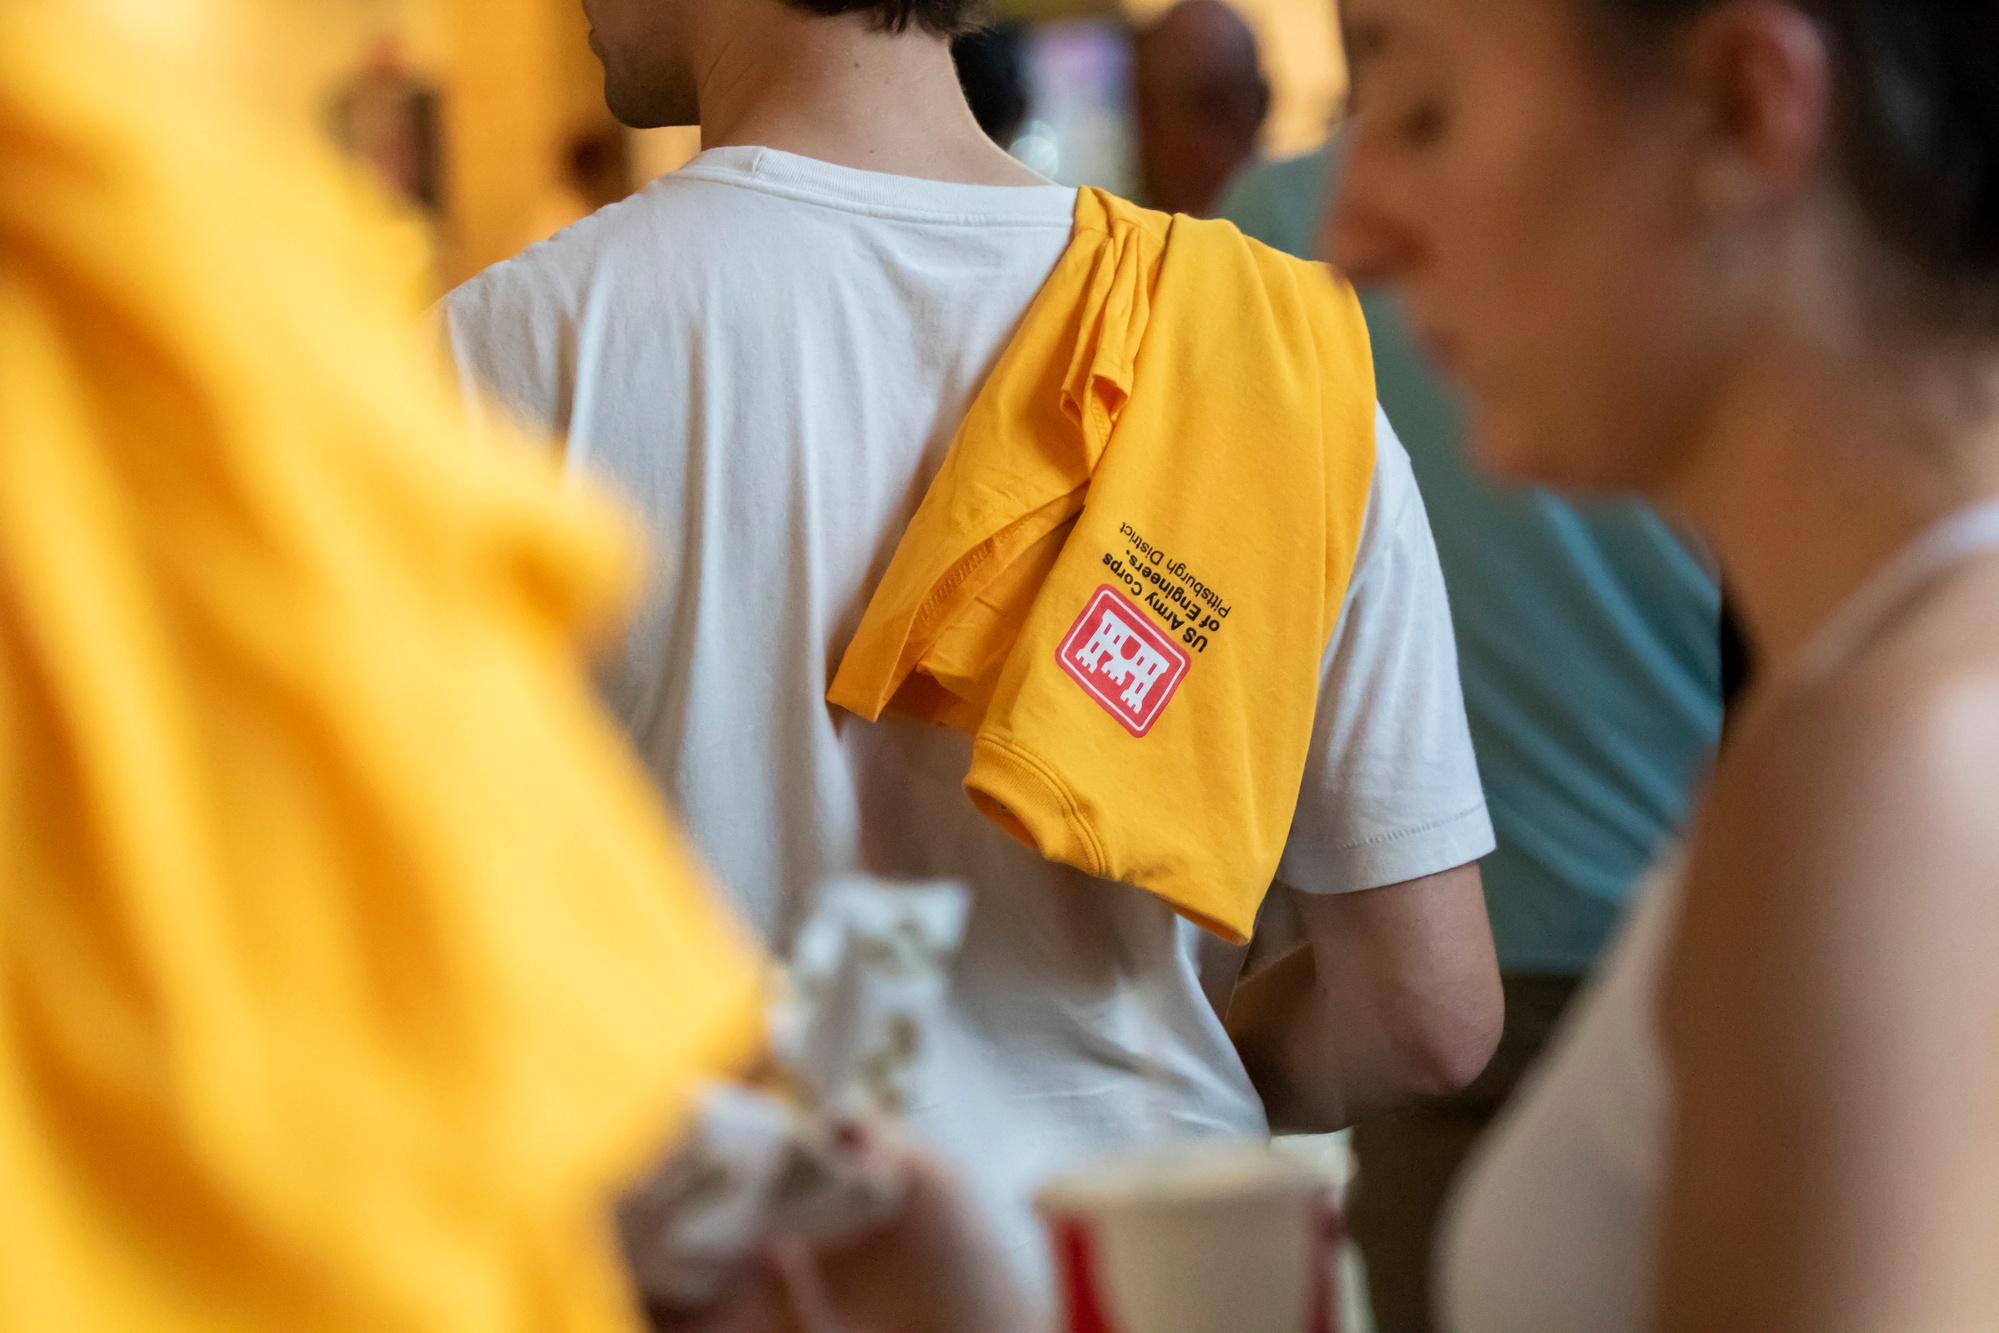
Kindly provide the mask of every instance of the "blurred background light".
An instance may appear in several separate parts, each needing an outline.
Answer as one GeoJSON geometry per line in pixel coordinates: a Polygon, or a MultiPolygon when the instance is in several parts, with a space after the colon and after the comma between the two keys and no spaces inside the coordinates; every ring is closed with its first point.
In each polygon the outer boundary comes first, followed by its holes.
{"type": "Polygon", "coordinates": [[[1065,185],[1093,185],[1127,197],[1137,190],[1130,129],[1130,50],[1125,26],[1116,19],[1058,19],[1029,26],[1026,37],[1031,122],[1024,146],[1031,156],[1015,153],[1027,166],[1065,185]]]}

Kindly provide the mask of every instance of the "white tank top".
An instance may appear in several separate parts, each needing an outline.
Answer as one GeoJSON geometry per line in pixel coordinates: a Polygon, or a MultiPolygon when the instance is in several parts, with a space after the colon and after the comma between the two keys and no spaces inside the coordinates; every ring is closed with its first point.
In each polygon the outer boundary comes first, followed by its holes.
{"type": "MultiPolygon", "coordinates": [[[[1675,850],[1649,878],[1618,943],[1538,1070],[1472,1162],[1453,1204],[1440,1255],[1444,1326],[1458,1333],[1635,1333],[1650,1326],[1652,1270],[1673,1090],[1657,1028],[1659,971],[1672,941],[1683,887],[1682,858],[1675,850]]],[[[1825,677],[1856,653],[1897,609],[1944,570],[1975,554],[1999,548],[1999,502],[1963,510],[1934,527],[1875,574],[1815,638],[1791,676],[1790,689],[1825,677]]]]}

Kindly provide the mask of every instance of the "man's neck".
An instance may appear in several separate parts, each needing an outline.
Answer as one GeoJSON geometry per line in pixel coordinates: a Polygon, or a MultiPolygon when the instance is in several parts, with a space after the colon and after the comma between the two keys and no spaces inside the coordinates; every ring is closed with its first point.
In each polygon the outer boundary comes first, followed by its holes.
{"type": "Polygon", "coordinates": [[[768,147],[856,169],[956,183],[1020,186],[1042,183],[983,134],[965,102],[946,41],[916,29],[895,35],[876,31],[859,16],[827,18],[797,11],[775,0],[720,0],[707,6],[694,41],[703,148],[744,145],[768,147]]]}

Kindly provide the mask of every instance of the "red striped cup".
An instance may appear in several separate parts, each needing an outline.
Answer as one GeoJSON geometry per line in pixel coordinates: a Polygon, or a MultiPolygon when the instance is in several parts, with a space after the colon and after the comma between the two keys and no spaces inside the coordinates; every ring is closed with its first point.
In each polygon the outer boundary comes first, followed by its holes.
{"type": "Polygon", "coordinates": [[[1344,1232],[1334,1186],[1323,1172],[1258,1142],[1185,1144],[1168,1152],[1114,1161],[1060,1177],[1041,1191],[1037,1203],[1050,1231],[1067,1333],[1338,1333],[1338,1255],[1344,1232]]]}

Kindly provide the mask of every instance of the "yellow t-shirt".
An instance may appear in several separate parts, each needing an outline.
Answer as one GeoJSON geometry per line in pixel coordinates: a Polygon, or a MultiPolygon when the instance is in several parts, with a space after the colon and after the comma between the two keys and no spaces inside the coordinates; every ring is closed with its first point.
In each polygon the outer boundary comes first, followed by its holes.
{"type": "Polygon", "coordinates": [[[871,602],[828,695],[831,702],[872,720],[889,710],[975,733],[968,789],[982,810],[1055,861],[1144,888],[1228,940],[1245,940],[1279,863],[1302,781],[1325,654],[1351,575],[1373,477],[1375,404],[1370,349],[1357,300],[1330,272],[1248,241],[1229,224],[1163,216],[1087,188],[1079,193],[1073,239],[970,412],[871,602]]]}
{"type": "Polygon", "coordinates": [[[758,1039],[758,962],[708,896],[588,688],[578,635],[614,615],[629,563],[622,523],[521,445],[475,442],[395,290],[395,262],[309,145],[265,142],[96,21],[36,0],[0,6],[0,1329],[77,1330],[610,1330],[636,1326],[609,1229],[609,1202],[673,1133],[696,1080],[750,1056],[758,1039]]]}

